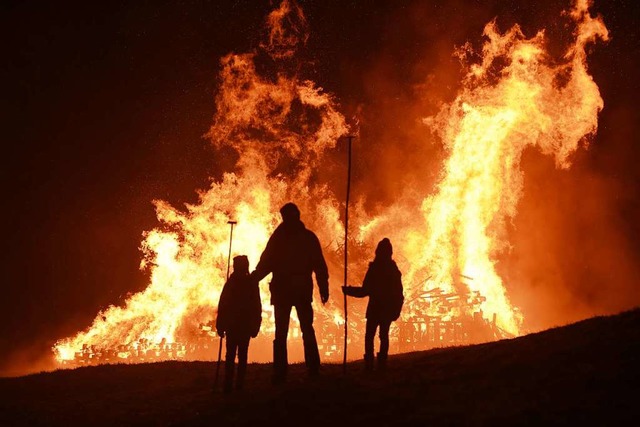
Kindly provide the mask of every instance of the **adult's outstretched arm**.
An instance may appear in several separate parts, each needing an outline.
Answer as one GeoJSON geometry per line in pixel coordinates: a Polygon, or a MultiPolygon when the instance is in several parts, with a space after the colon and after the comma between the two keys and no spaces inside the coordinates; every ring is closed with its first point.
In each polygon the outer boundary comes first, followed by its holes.
{"type": "Polygon", "coordinates": [[[273,271],[273,267],[275,252],[275,246],[273,234],[267,244],[254,271],[251,274],[252,280],[260,281],[269,274],[273,271]]]}

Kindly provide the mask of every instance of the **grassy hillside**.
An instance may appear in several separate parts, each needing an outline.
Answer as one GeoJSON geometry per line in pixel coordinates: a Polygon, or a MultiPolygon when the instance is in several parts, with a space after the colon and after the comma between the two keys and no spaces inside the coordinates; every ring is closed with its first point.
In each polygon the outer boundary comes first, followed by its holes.
{"type": "Polygon", "coordinates": [[[387,373],[365,374],[362,362],[350,363],[344,376],[341,365],[324,365],[321,378],[308,379],[302,364],[292,366],[288,383],[273,387],[270,382],[271,367],[267,364],[249,365],[245,391],[228,395],[211,392],[216,364],[209,362],[166,362],[153,364],[100,366],[0,379],[0,425],[94,426],[153,425],[161,426],[200,425],[342,425],[461,425],[465,426],[570,425],[628,426],[640,424],[640,308],[613,316],[599,317],[515,339],[473,346],[441,349],[391,356],[387,373]]]}

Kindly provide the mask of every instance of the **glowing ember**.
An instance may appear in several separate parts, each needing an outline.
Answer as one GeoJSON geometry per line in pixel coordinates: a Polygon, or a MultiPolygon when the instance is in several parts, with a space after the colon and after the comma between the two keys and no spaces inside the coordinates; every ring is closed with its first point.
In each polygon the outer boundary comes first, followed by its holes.
{"type": "MultiPolygon", "coordinates": [[[[339,288],[343,229],[341,217],[344,207],[318,173],[330,159],[329,153],[349,129],[333,97],[314,83],[282,69],[271,78],[258,74],[255,64],[260,53],[269,55],[275,63],[291,58],[308,37],[305,17],[298,5],[286,0],[266,20],[271,33],[259,52],[228,55],[221,60],[220,85],[216,101],[217,112],[207,136],[216,147],[231,147],[240,155],[236,170],[200,193],[199,202],[181,211],[160,200],[154,202],[161,226],[144,234],[142,268],[150,270],[151,282],[144,291],[134,295],[121,307],[111,307],[99,314],[87,330],[58,342],[53,349],[59,362],[102,354],[100,361],[214,357],[214,352],[197,353],[198,345],[210,346],[215,336],[210,326],[226,275],[229,244],[229,219],[238,221],[233,237],[233,254],[247,254],[253,269],[269,236],[280,221],[278,208],[289,200],[301,207],[302,220],[319,235],[330,268],[331,301],[325,306],[315,305],[318,334],[325,357],[339,357],[343,318],[339,288]]],[[[507,246],[505,224],[515,216],[524,181],[518,163],[526,146],[535,146],[555,157],[558,167],[568,168],[570,154],[597,129],[597,115],[604,105],[596,85],[586,70],[585,44],[608,37],[603,22],[588,15],[589,1],[577,1],[570,15],[576,24],[575,42],[567,51],[563,65],[552,64],[545,52],[543,31],[528,40],[517,25],[502,35],[492,22],[485,27],[481,62],[468,64],[468,72],[458,97],[425,123],[440,136],[449,153],[435,194],[411,198],[403,194],[395,205],[373,218],[358,205],[352,217],[354,244],[372,248],[382,236],[390,237],[403,276],[407,304],[394,332],[399,349],[426,347],[451,342],[479,341],[521,333],[522,316],[509,300],[507,290],[494,265],[507,246]],[[496,317],[490,322],[484,319],[483,312],[496,317]],[[411,206],[421,206],[420,214],[411,206]]],[[[266,280],[261,284],[264,318],[260,337],[269,343],[252,354],[253,359],[270,360],[273,317],[266,280]]],[[[361,340],[362,326],[352,327],[352,342],[361,340]]],[[[465,64],[471,50],[467,45],[457,52],[465,64]]],[[[290,339],[300,340],[296,322],[290,339]]],[[[363,277],[363,271],[350,271],[350,277],[363,277]]]]}

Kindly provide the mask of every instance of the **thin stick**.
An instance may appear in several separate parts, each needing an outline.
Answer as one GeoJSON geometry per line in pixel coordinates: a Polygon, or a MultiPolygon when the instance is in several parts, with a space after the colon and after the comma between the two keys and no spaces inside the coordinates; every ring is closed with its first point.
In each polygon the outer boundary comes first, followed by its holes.
{"type": "MultiPolygon", "coordinates": [[[[352,150],[352,140],[355,136],[347,136],[348,142],[348,162],[347,185],[346,197],[345,214],[345,229],[344,252],[344,286],[347,286],[348,256],[347,245],[348,247],[348,215],[350,191],[351,164],[352,150]]],[[[343,373],[346,374],[348,327],[347,295],[343,292],[344,306],[344,318],[345,322],[344,327],[344,340],[343,363],[343,373]]]]}
{"type": "Polygon", "coordinates": [[[236,223],[237,225],[237,221],[228,221],[228,223],[231,227],[230,232],[230,241],[228,257],[227,268],[227,281],[229,277],[230,266],[231,252],[232,248],[232,244],[233,228],[236,223]]]}
{"type": "MultiPolygon", "coordinates": [[[[230,241],[227,266],[227,272],[226,279],[228,282],[230,271],[230,263],[232,246],[233,228],[237,221],[228,221],[231,227],[230,232],[230,241]]],[[[217,362],[215,379],[214,384],[214,389],[217,388],[220,367],[221,363],[221,359],[223,339],[221,336],[219,342],[218,358],[217,362]]]]}

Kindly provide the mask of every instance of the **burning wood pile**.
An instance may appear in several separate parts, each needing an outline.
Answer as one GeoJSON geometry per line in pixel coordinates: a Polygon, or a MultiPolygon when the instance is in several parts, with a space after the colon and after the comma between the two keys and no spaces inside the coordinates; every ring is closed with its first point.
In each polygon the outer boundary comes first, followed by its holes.
{"type": "Polygon", "coordinates": [[[170,360],[196,358],[200,345],[192,345],[178,342],[168,343],[164,339],[156,343],[152,343],[145,339],[141,339],[133,343],[119,345],[114,348],[101,348],[95,345],[83,344],[82,349],[74,353],[73,358],[63,360],[61,364],[74,367],[78,366],[119,363],[140,363],[170,360]]]}
{"type": "Polygon", "coordinates": [[[479,291],[465,292],[445,292],[440,288],[433,288],[419,295],[412,303],[423,309],[412,310],[410,315],[404,317],[397,322],[397,339],[399,352],[419,350],[442,346],[471,344],[491,341],[513,336],[496,325],[497,316],[494,312],[491,322],[485,318],[481,306],[486,299],[479,291]]]}
{"type": "MultiPolygon", "coordinates": [[[[435,288],[423,293],[413,304],[422,305],[425,310],[420,313],[433,312],[434,306],[439,314],[435,315],[416,315],[415,311],[393,323],[390,332],[391,353],[399,353],[447,346],[479,343],[509,337],[508,333],[500,329],[496,324],[496,315],[491,322],[484,318],[482,311],[479,307],[484,298],[477,291],[470,294],[458,293],[446,293],[440,288],[435,288]]],[[[213,327],[213,322],[199,324],[196,339],[190,342],[178,342],[168,343],[165,338],[159,342],[151,342],[147,339],[141,339],[133,343],[119,345],[112,349],[99,348],[95,345],[83,344],[82,349],[74,354],[72,358],[65,359],[62,364],[70,367],[116,363],[140,363],[173,360],[214,360],[219,342],[219,338],[213,327]]],[[[316,323],[319,349],[324,361],[337,363],[343,360],[344,326],[339,324],[326,316],[320,316],[316,323]]],[[[273,337],[267,333],[262,333],[252,341],[251,349],[270,349],[273,337]]],[[[356,333],[349,337],[349,350],[359,353],[363,345],[363,337],[356,333]]],[[[301,340],[301,333],[297,325],[292,325],[289,334],[291,341],[301,340]]],[[[364,330],[364,319],[349,322],[353,331],[364,330]]],[[[260,361],[268,361],[268,355],[260,361]]],[[[296,357],[294,348],[291,356],[296,357]]]]}

